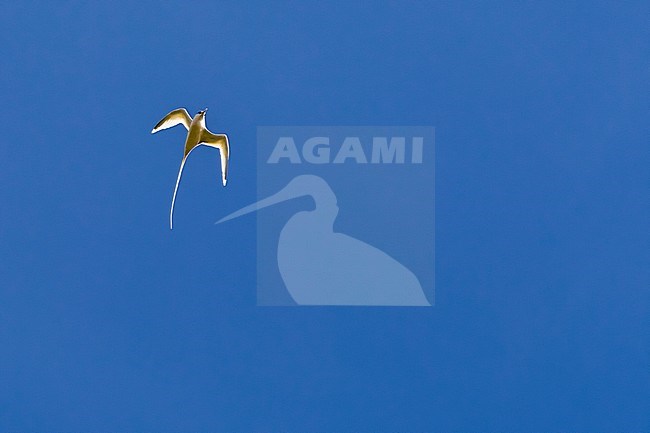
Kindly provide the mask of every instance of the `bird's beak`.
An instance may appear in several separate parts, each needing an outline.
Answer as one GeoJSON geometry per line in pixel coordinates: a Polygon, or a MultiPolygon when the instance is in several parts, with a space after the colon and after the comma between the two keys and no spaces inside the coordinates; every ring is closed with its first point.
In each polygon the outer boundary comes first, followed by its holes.
{"type": "Polygon", "coordinates": [[[255,203],[249,205],[224,217],[214,224],[218,224],[264,208],[282,202],[308,194],[306,191],[295,188],[295,183],[291,182],[278,192],[255,203]]]}
{"type": "Polygon", "coordinates": [[[207,106],[203,111],[204,113],[208,111],[208,110],[207,106]]]}
{"type": "Polygon", "coordinates": [[[336,207],[336,197],[330,187],[322,178],[312,175],[300,175],[291,180],[287,185],[278,192],[268,197],[258,201],[224,217],[215,223],[218,224],[244,215],[287,200],[304,196],[310,196],[314,199],[315,208],[332,206],[336,207]]]}

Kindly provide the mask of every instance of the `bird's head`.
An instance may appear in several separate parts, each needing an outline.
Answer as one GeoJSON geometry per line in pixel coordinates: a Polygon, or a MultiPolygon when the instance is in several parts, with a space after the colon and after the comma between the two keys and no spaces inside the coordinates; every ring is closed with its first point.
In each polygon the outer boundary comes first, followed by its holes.
{"type": "Polygon", "coordinates": [[[198,111],[197,115],[198,114],[199,115],[203,115],[201,116],[205,115],[205,114],[208,110],[207,106],[205,109],[198,111]]]}

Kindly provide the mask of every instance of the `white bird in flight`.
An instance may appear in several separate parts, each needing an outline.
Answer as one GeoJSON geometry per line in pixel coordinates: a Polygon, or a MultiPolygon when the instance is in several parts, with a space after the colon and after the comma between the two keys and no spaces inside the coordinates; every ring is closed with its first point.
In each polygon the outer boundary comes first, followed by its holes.
{"type": "Polygon", "coordinates": [[[229,142],[226,134],[213,134],[206,128],[205,121],[205,114],[208,109],[201,110],[192,119],[183,107],[169,112],[151,131],[152,134],[165,129],[181,124],[188,130],[184,151],[173,195],[170,213],[170,229],[173,229],[173,218],[174,204],[184,165],[191,151],[200,145],[205,145],[219,149],[220,153],[221,161],[222,182],[224,187],[226,186],[229,155],[229,142]]]}

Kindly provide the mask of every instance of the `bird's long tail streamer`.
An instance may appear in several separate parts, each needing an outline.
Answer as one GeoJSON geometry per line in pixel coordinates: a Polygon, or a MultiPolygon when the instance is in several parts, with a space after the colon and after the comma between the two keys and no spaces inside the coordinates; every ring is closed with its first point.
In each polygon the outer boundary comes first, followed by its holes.
{"type": "Polygon", "coordinates": [[[171,205],[170,216],[170,230],[173,229],[173,215],[176,196],[179,185],[182,175],[183,170],[187,157],[186,155],[182,160],[181,163],[174,191],[171,205]]]}

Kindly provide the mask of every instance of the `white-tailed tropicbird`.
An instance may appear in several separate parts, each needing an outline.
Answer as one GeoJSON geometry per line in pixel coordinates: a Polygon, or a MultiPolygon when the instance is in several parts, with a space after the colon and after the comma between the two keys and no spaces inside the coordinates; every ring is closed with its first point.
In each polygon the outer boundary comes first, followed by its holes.
{"type": "Polygon", "coordinates": [[[219,149],[220,153],[221,161],[222,183],[225,188],[227,181],[227,177],[229,154],[229,142],[226,134],[213,134],[206,128],[205,121],[205,114],[208,109],[201,110],[192,119],[183,107],[169,112],[151,131],[152,134],[165,129],[181,124],[188,130],[184,151],[172,199],[170,214],[170,229],[173,229],[173,215],[175,200],[183,169],[185,162],[191,151],[200,145],[205,145],[219,149]]]}

